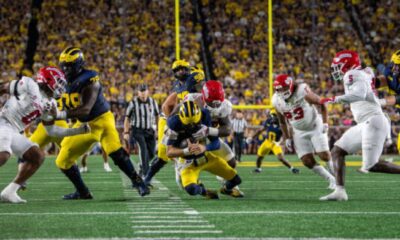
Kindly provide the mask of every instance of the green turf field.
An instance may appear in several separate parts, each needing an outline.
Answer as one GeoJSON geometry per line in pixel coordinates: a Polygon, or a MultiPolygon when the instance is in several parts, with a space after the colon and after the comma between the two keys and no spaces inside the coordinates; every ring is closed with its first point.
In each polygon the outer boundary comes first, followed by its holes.
{"type": "MultiPolygon", "coordinates": [[[[0,203],[0,239],[43,238],[150,238],[230,238],[234,239],[255,238],[400,238],[400,207],[399,176],[379,174],[359,174],[354,166],[347,169],[347,189],[350,200],[346,202],[320,202],[318,198],[330,192],[326,188],[328,184],[302,166],[300,175],[294,175],[273,160],[267,161],[261,174],[250,173],[254,167],[254,156],[248,156],[238,169],[243,181],[240,189],[247,195],[242,199],[234,199],[222,195],[220,200],[206,200],[199,197],[191,197],[176,187],[172,164],[166,166],[156,177],[152,194],[143,198],[139,197],[135,190],[130,189],[127,179],[120,174],[116,167],[111,164],[114,171],[110,173],[103,172],[101,158],[96,156],[89,159],[89,172],[82,175],[96,199],[89,201],[62,201],[61,196],[73,191],[72,186],[61,172],[56,169],[53,158],[49,157],[35,176],[29,182],[27,190],[19,194],[29,203],[20,205],[0,203]]],[[[16,160],[11,160],[0,169],[0,189],[6,186],[16,173],[16,160]]],[[[201,178],[207,187],[216,189],[220,187],[214,176],[204,172],[201,178]]],[[[288,156],[296,166],[301,166],[294,156],[288,156]]],[[[359,156],[347,160],[358,161],[359,156]]]]}

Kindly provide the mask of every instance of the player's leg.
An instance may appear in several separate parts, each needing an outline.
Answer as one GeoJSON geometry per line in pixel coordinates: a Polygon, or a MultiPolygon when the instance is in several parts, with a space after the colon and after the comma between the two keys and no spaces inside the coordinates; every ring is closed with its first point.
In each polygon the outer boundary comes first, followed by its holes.
{"type": "Polygon", "coordinates": [[[314,133],[311,131],[303,132],[305,131],[294,131],[294,135],[293,138],[296,151],[298,156],[301,160],[304,166],[305,166],[329,182],[329,188],[333,188],[335,184],[335,179],[324,167],[319,165],[316,161],[313,154],[314,152],[314,148],[311,139],[314,133]]]}
{"type": "Polygon", "coordinates": [[[205,154],[208,160],[207,165],[204,166],[204,170],[208,171],[213,174],[216,175],[220,176],[227,180],[224,185],[221,189],[221,193],[223,194],[230,195],[234,197],[243,197],[244,195],[242,192],[237,189],[234,188],[239,185],[240,185],[241,181],[241,179],[236,170],[229,166],[225,160],[215,155],[210,152],[206,152],[205,154]]]}
{"type": "Polygon", "coordinates": [[[262,169],[261,167],[262,165],[262,161],[265,156],[268,155],[271,150],[271,143],[267,138],[261,145],[258,149],[257,152],[256,167],[257,168],[252,171],[255,173],[261,173],[262,169]]]}
{"type": "MultiPolygon", "coordinates": [[[[112,170],[108,162],[108,156],[105,151],[103,147],[101,147],[101,152],[104,164],[103,163],[104,167],[104,170],[107,172],[112,172],[112,170]]],[[[101,145],[100,142],[99,144],[101,145]]]]}
{"type": "MultiPolygon", "coordinates": [[[[181,179],[182,185],[185,190],[188,194],[193,196],[197,195],[201,195],[207,198],[208,199],[219,199],[217,191],[213,191],[205,188],[204,184],[199,183],[198,178],[201,171],[204,167],[205,166],[194,166],[194,164],[192,164],[181,170],[181,179]]],[[[209,163],[204,163],[207,164],[209,163]]]]}
{"type": "Polygon", "coordinates": [[[390,128],[389,124],[385,120],[387,119],[380,116],[373,116],[364,127],[362,131],[363,137],[362,141],[363,163],[361,170],[363,172],[375,172],[396,174],[400,174],[400,166],[383,160],[378,160],[383,150],[384,143],[386,139],[387,133],[390,132],[390,128]]]}
{"type": "Polygon", "coordinates": [[[320,200],[325,201],[329,200],[338,201],[347,201],[348,197],[345,188],[345,159],[346,155],[350,154],[355,153],[361,149],[362,137],[362,123],[352,127],[345,132],[342,136],[335,144],[332,150],[332,158],[335,172],[336,180],[336,188],[332,193],[327,195],[320,198],[320,200]]]}
{"type": "Polygon", "coordinates": [[[70,194],[65,195],[63,198],[64,200],[85,199],[91,199],[93,198],[88,188],[84,182],[82,178],[78,167],[76,163],[80,156],[86,153],[96,141],[98,141],[99,130],[91,126],[92,132],[88,134],[85,134],[68,137],[65,137],[61,144],[61,148],[59,153],[56,159],[56,165],[65,175],[71,182],[75,188],[75,192],[70,194]]]}
{"type": "Polygon", "coordinates": [[[286,166],[293,174],[297,174],[301,171],[298,169],[293,167],[285,158],[283,154],[283,151],[281,147],[277,144],[273,143],[272,146],[272,152],[284,166],[286,166]]]}
{"type": "Polygon", "coordinates": [[[122,147],[119,136],[115,126],[115,120],[113,115],[111,112],[107,112],[101,119],[96,120],[96,125],[101,126],[102,131],[100,137],[100,142],[103,147],[105,151],[119,168],[128,176],[131,181],[133,186],[137,188],[140,195],[143,196],[149,194],[150,192],[148,188],[144,183],[142,179],[138,173],[135,170],[130,158],[129,153],[122,147]]]}
{"type": "Polygon", "coordinates": [[[158,135],[157,152],[157,156],[152,162],[150,166],[150,168],[144,180],[147,185],[150,185],[152,179],[171,159],[168,158],[166,152],[167,152],[166,139],[164,136],[167,128],[167,121],[165,117],[159,117],[158,124],[158,135]]]}
{"type": "Polygon", "coordinates": [[[332,158],[329,147],[329,142],[328,135],[327,133],[323,133],[323,125],[322,120],[317,122],[317,126],[313,133],[311,137],[311,141],[315,151],[321,160],[325,162],[326,163],[326,167],[331,174],[334,174],[333,163],[332,158]]]}
{"type": "Polygon", "coordinates": [[[146,142],[147,157],[144,169],[144,176],[147,176],[147,174],[149,171],[149,169],[150,161],[154,158],[155,154],[155,147],[156,141],[154,135],[154,133],[147,133],[145,138],[146,142]]]}
{"type": "Polygon", "coordinates": [[[86,152],[86,154],[85,152],[81,158],[81,168],[79,169],[81,173],[83,173],[88,172],[87,163],[87,158],[89,154],[89,152],[86,152]]]}
{"type": "MultiPolygon", "coordinates": [[[[7,134],[11,135],[7,138],[11,140],[10,144],[5,144],[5,147],[11,149],[11,151],[4,151],[4,147],[1,152],[7,152],[9,153],[14,152],[17,156],[21,157],[25,160],[19,168],[16,176],[12,182],[1,192],[1,199],[14,203],[22,203],[26,202],[17,195],[17,192],[21,185],[27,181],[39,168],[42,164],[44,160],[44,154],[42,150],[37,146],[30,141],[25,137],[17,133],[11,131],[7,134]]],[[[3,161],[6,156],[3,156],[3,161]]]]}

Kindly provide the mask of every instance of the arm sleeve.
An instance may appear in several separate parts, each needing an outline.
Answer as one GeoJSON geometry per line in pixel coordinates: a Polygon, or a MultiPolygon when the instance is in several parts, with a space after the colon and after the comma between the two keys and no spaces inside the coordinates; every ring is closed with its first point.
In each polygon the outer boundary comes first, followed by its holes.
{"type": "Polygon", "coordinates": [[[72,128],[64,128],[53,125],[44,125],[46,130],[47,134],[52,137],[60,137],[71,136],[80,134],[85,133],[85,129],[84,127],[72,128]]]}
{"type": "Polygon", "coordinates": [[[345,103],[351,103],[359,101],[364,101],[366,98],[367,92],[367,88],[366,84],[362,81],[358,80],[360,81],[357,81],[353,82],[353,84],[349,86],[348,91],[345,95],[337,96],[336,99],[338,102],[345,103]]]}
{"type": "Polygon", "coordinates": [[[212,151],[216,150],[220,148],[220,142],[218,137],[209,137],[210,143],[206,145],[206,151],[212,151]]]}
{"type": "Polygon", "coordinates": [[[133,106],[133,102],[131,101],[130,101],[126,110],[126,117],[130,118],[132,113],[133,106]]]}

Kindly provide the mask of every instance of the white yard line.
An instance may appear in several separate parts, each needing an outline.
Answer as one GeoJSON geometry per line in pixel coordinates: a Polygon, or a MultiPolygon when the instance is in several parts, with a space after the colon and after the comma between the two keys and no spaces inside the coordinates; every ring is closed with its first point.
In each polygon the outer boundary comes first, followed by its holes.
{"type": "MultiPolygon", "coordinates": [[[[179,217],[190,215],[194,216],[199,215],[236,215],[240,214],[245,215],[252,215],[256,214],[263,215],[324,215],[400,215],[400,212],[370,212],[352,211],[348,212],[344,211],[239,211],[197,212],[198,211],[190,212],[186,211],[185,213],[181,211],[177,211],[173,212],[164,212],[161,214],[183,215],[179,217]]],[[[132,217],[140,218],[149,219],[157,218],[157,213],[153,212],[56,212],[22,212],[18,213],[12,212],[6,213],[2,212],[0,216],[29,216],[33,215],[37,216],[56,215],[68,215],[79,216],[94,215],[92,216],[101,215],[136,215],[132,217]],[[143,215],[138,215],[139,214],[145,214],[143,215]]],[[[159,217],[160,219],[164,219],[169,215],[165,216],[161,215],[159,217]]],[[[187,218],[187,221],[192,221],[191,218],[187,218]]],[[[172,219],[176,217],[171,216],[172,219]]]]}

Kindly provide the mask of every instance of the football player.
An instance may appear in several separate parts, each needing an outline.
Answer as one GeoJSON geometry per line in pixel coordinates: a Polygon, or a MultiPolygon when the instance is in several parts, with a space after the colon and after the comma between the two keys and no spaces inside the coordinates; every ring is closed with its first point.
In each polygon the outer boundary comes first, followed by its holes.
{"type": "Polygon", "coordinates": [[[171,114],[171,113],[178,103],[182,101],[187,94],[190,93],[200,92],[202,86],[204,82],[204,73],[202,70],[191,68],[189,62],[182,60],[175,60],[172,65],[172,69],[174,76],[176,80],[173,86],[174,92],[169,95],[165,101],[162,106],[162,112],[158,122],[158,150],[157,157],[153,160],[149,170],[145,178],[145,183],[150,184],[151,180],[157,172],[159,172],[161,168],[163,168],[167,162],[171,160],[167,157],[166,152],[167,149],[164,137],[164,134],[166,130],[167,123],[167,119],[171,114]]]}
{"type": "Polygon", "coordinates": [[[319,96],[312,92],[306,83],[296,83],[290,76],[283,74],[277,76],[273,84],[275,92],[272,98],[272,106],[276,109],[277,115],[285,141],[286,146],[289,150],[293,151],[293,143],[297,154],[305,166],[328,181],[329,184],[328,189],[335,189],[335,179],[330,172],[316,162],[314,155],[314,151],[318,155],[320,159],[330,164],[331,162],[331,156],[329,148],[327,132],[328,128],[327,119],[327,112],[324,106],[321,108],[323,116],[321,117],[314,105],[320,105],[320,100],[319,96]],[[293,134],[289,130],[288,122],[293,130],[293,134]]]}
{"type": "Polygon", "coordinates": [[[59,111],[56,113],[57,119],[75,118],[79,121],[73,126],[78,127],[83,122],[88,122],[92,130],[90,134],[79,136],[67,137],[62,141],[60,152],[56,159],[56,165],[67,177],[72,182],[76,189],[73,193],[65,195],[62,199],[91,199],[93,198],[88,188],[81,177],[76,161],[96,142],[100,142],[104,150],[121,170],[128,176],[131,181],[133,186],[137,188],[140,195],[143,196],[149,194],[149,190],[140,177],[136,172],[128,154],[121,145],[119,135],[116,129],[114,116],[110,110],[110,106],[103,94],[102,86],[97,72],[90,70],[84,68],[84,55],[80,48],[73,47],[67,47],[61,54],[59,60],[60,67],[64,71],[68,83],[67,85],[66,92],[62,97],[66,111],[59,111]]]}
{"type": "Polygon", "coordinates": [[[369,68],[361,69],[361,62],[357,52],[349,50],[345,50],[337,53],[333,59],[331,66],[333,79],[339,81],[343,80],[345,94],[340,96],[336,96],[329,98],[321,98],[321,104],[330,103],[343,103],[350,104],[350,108],[357,124],[346,131],[339,140],[335,142],[332,152],[335,168],[337,180],[337,187],[331,194],[321,197],[320,200],[348,201],[348,197],[344,186],[345,162],[345,156],[362,150],[362,166],[359,171],[363,173],[374,172],[400,174],[400,167],[392,163],[379,159],[382,152],[386,137],[390,129],[389,123],[386,118],[383,112],[373,86],[373,81],[374,77],[369,68]]]}
{"type": "Polygon", "coordinates": [[[19,167],[17,175],[13,181],[0,193],[1,200],[13,203],[25,203],[26,201],[18,196],[17,191],[36,171],[40,167],[44,160],[44,152],[34,143],[21,134],[31,123],[37,119],[41,119],[43,123],[43,127],[48,135],[54,137],[60,137],[84,133],[91,131],[87,125],[83,125],[79,128],[71,129],[58,127],[54,124],[54,120],[48,113],[56,108],[55,98],[59,97],[65,89],[66,81],[63,73],[57,67],[45,67],[38,70],[36,81],[31,78],[25,76],[18,80],[0,84],[0,93],[9,93],[10,97],[5,104],[1,112],[0,119],[0,166],[4,164],[8,160],[12,153],[25,160],[19,167]]]}
{"type": "Polygon", "coordinates": [[[264,122],[263,127],[254,134],[251,139],[253,139],[260,135],[262,132],[266,131],[266,138],[258,149],[257,152],[256,169],[252,172],[257,173],[261,173],[262,169],[261,168],[263,158],[271,152],[277,157],[279,161],[283,163],[285,166],[289,168],[291,172],[295,174],[299,173],[299,169],[292,167],[288,161],[284,158],[282,149],[279,144],[282,134],[276,112],[273,108],[269,113],[269,118],[264,122]]]}
{"type": "Polygon", "coordinates": [[[199,173],[204,170],[208,171],[213,174],[220,176],[227,180],[225,184],[221,189],[221,193],[235,197],[244,197],[233,188],[241,183],[241,179],[237,174],[236,170],[229,166],[225,160],[212,153],[220,147],[220,139],[216,136],[208,136],[202,139],[194,139],[193,134],[199,131],[203,126],[212,127],[212,122],[210,112],[206,109],[202,109],[192,101],[184,101],[180,107],[178,114],[171,116],[168,120],[168,124],[169,130],[167,146],[167,156],[171,158],[180,157],[179,161],[183,166],[180,173],[181,177],[182,185],[188,194],[193,195],[201,195],[208,198],[219,199],[217,192],[206,189],[203,184],[198,184],[199,173]]]}
{"type": "Polygon", "coordinates": [[[395,105],[400,104],[400,50],[398,50],[391,56],[391,60],[390,63],[386,67],[384,71],[384,75],[380,75],[376,80],[377,80],[375,84],[377,88],[386,87],[388,87],[389,93],[390,94],[394,94],[397,96],[389,96],[384,99],[379,100],[383,106],[387,105],[391,106],[395,105]]]}

